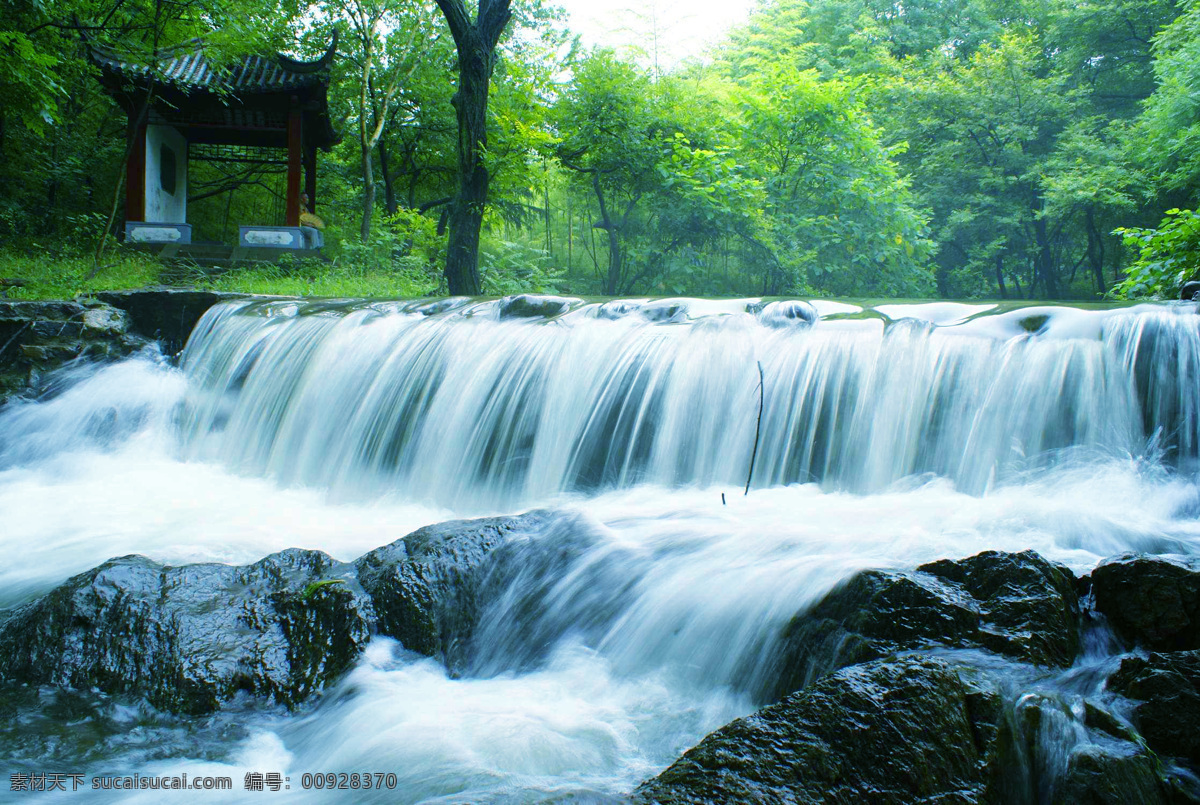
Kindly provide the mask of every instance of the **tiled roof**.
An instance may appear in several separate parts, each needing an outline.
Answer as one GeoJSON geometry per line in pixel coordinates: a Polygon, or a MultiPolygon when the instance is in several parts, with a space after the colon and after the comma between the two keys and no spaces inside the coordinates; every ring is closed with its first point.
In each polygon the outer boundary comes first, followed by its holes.
{"type": "Polygon", "coordinates": [[[156,71],[152,71],[146,60],[136,61],[128,59],[109,49],[89,42],[89,50],[93,61],[104,70],[135,80],[150,77],[153,72],[158,81],[172,84],[182,89],[224,90],[243,93],[276,92],[324,83],[337,45],[336,28],[330,47],[320,59],[312,62],[301,62],[279,54],[272,57],[248,56],[221,70],[214,69],[205,55],[205,43],[201,40],[194,40],[161,53],[156,71]]]}

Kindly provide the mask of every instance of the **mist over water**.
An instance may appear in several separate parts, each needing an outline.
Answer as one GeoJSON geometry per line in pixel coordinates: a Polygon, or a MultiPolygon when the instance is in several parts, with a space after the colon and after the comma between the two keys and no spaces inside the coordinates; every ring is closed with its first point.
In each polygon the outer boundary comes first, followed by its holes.
{"type": "MultiPolygon", "coordinates": [[[[462,678],[388,640],[376,640],[357,669],[316,705],[291,717],[265,707],[232,707],[203,723],[120,709],[132,705],[108,700],[93,704],[92,723],[117,724],[91,744],[48,736],[53,727],[29,715],[23,743],[0,731],[0,767],[87,766],[89,773],[230,774],[237,789],[229,800],[325,801],[294,789],[304,771],[391,771],[400,785],[375,801],[540,801],[566,796],[617,797],[660,770],[711,730],[754,709],[755,675],[786,620],[859,568],[904,568],[988,550],[1035,550],[1082,573],[1118,552],[1200,553],[1200,494],[1196,482],[1200,320],[1191,306],[1096,311],[933,304],[862,309],[819,302],[816,325],[742,302],[673,301],[646,306],[580,305],[556,319],[501,320],[497,304],[462,301],[430,309],[416,304],[256,302],[215,307],[198,325],[177,369],[151,354],[103,368],[77,367],[50,398],[0,409],[0,608],[20,604],[112,556],[138,552],[162,562],[250,562],[284,547],[317,548],[346,561],[430,522],[547,507],[557,515],[507,545],[510,571],[496,582],[462,678]],[[289,795],[241,792],[245,770],[289,773],[289,795]],[[761,430],[750,495],[743,495],[757,428],[761,430]],[[146,748],[145,735],[172,736],[146,748]]],[[[95,801],[158,801],[108,792],[95,801]]]]}

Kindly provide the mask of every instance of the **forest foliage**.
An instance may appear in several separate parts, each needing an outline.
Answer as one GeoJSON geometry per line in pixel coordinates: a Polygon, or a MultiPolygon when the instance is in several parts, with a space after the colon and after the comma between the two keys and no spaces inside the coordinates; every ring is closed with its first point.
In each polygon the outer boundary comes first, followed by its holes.
{"type": "MultiPolygon", "coordinates": [[[[550,0],[517,0],[497,45],[487,100],[487,138],[476,159],[488,178],[483,215],[478,274],[485,294],[527,291],[628,295],[776,295],[1079,299],[1173,294],[1200,270],[1197,207],[1200,190],[1200,0],[761,0],[747,20],[702,54],[670,68],[636,53],[583,48],[550,0]]],[[[81,258],[102,238],[123,171],[127,124],[86,59],[78,29],[118,50],[140,56],[202,36],[216,57],[277,51],[309,59],[323,51],[335,26],[341,34],[329,99],[342,142],[320,157],[321,215],[328,223],[326,263],[251,272],[255,287],[328,288],[408,294],[446,291],[447,229],[463,182],[454,96],[462,76],[455,40],[432,0],[0,0],[0,265],[19,275],[22,256],[81,258]]],[[[229,241],[238,223],[281,224],[284,179],[261,166],[194,168],[188,216],[200,238],[229,241]]]]}

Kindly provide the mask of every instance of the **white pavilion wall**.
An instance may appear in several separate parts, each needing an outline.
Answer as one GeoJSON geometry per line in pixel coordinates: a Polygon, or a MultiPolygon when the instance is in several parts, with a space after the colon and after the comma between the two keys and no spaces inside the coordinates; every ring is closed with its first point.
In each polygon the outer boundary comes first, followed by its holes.
{"type": "Polygon", "coordinates": [[[184,223],[186,218],[188,146],[185,138],[174,127],[162,125],[147,125],[146,133],[145,221],[150,222],[184,223]],[[173,178],[170,162],[174,163],[173,178]]]}

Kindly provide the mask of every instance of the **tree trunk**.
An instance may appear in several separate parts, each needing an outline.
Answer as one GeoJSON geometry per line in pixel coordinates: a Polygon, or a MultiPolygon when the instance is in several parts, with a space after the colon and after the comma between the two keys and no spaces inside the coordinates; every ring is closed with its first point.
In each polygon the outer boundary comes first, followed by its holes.
{"type": "Polygon", "coordinates": [[[1045,221],[1039,218],[1034,221],[1034,226],[1038,248],[1038,252],[1036,260],[1036,273],[1040,281],[1046,297],[1050,299],[1058,299],[1060,295],[1048,231],[1045,221]]]}
{"type": "Polygon", "coordinates": [[[390,162],[387,148],[382,138],[378,144],[381,167],[381,174],[385,192],[385,208],[388,215],[393,217],[398,211],[398,204],[395,193],[394,178],[391,174],[389,163],[390,162]]]}
{"type": "Polygon", "coordinates": [[[508,0],[479,0],[476,23],[471,22],[464,0],[435,0],[454,38],[458,56],[459,84],[452,101],[456,111],[458,130],[458,169],[459,187],[449,213],[449,234],[445,274],[451,295],[475,295],[481,291],[478,263],[480,232],[490,181],[483,159],[487,144],[486,119],[489,87],[498,41],[511,16],[508,0]]]}
{"type": "Polygon", "coordinates": [[[373,163],[372,150],[365,139],[361,146],[362,169],[364,180],[363,214],[360,232],[362,242],[366,243],[369,241],[375,197],[375,186],[373,172],[373,163]]]}
{"type": "Polygon", "coordinates": [[[445,272],[450,295],[478,295],[482,289],[478,269],[478,255],[481,225],[491,177],[481,159],[487,144],[486,114],[491,66],[490,54],[484,52],[477,40],[466,54],[460,47],[459,87],[452,100],[457,112],[459,187],[450,211],[447,262],[445,272]]]}
{"type": "Polygon", "coordinates": [[[616,295],[619,291],[620,282],[623,268],[618,225],[610,217],[600,180],[600,173],[592,172],[592,182],[601,215],[601,221],[592,226],[606,231],[608,242],[608,271],[604,282],[603,293],[610,296],[616,295]]]}
{"type": "Polygon", "coordinates": [[[1087,252],[1092,270],[1097,283],[1097,289],[1100,294],[1105,294],[1106,288],[1103,273],[1103,267],[1105,255],[1103,236],[1095,223],[1094,208],[1088,207],[1086,214],[1086,220],[1088,243],[1087,252]]]}

